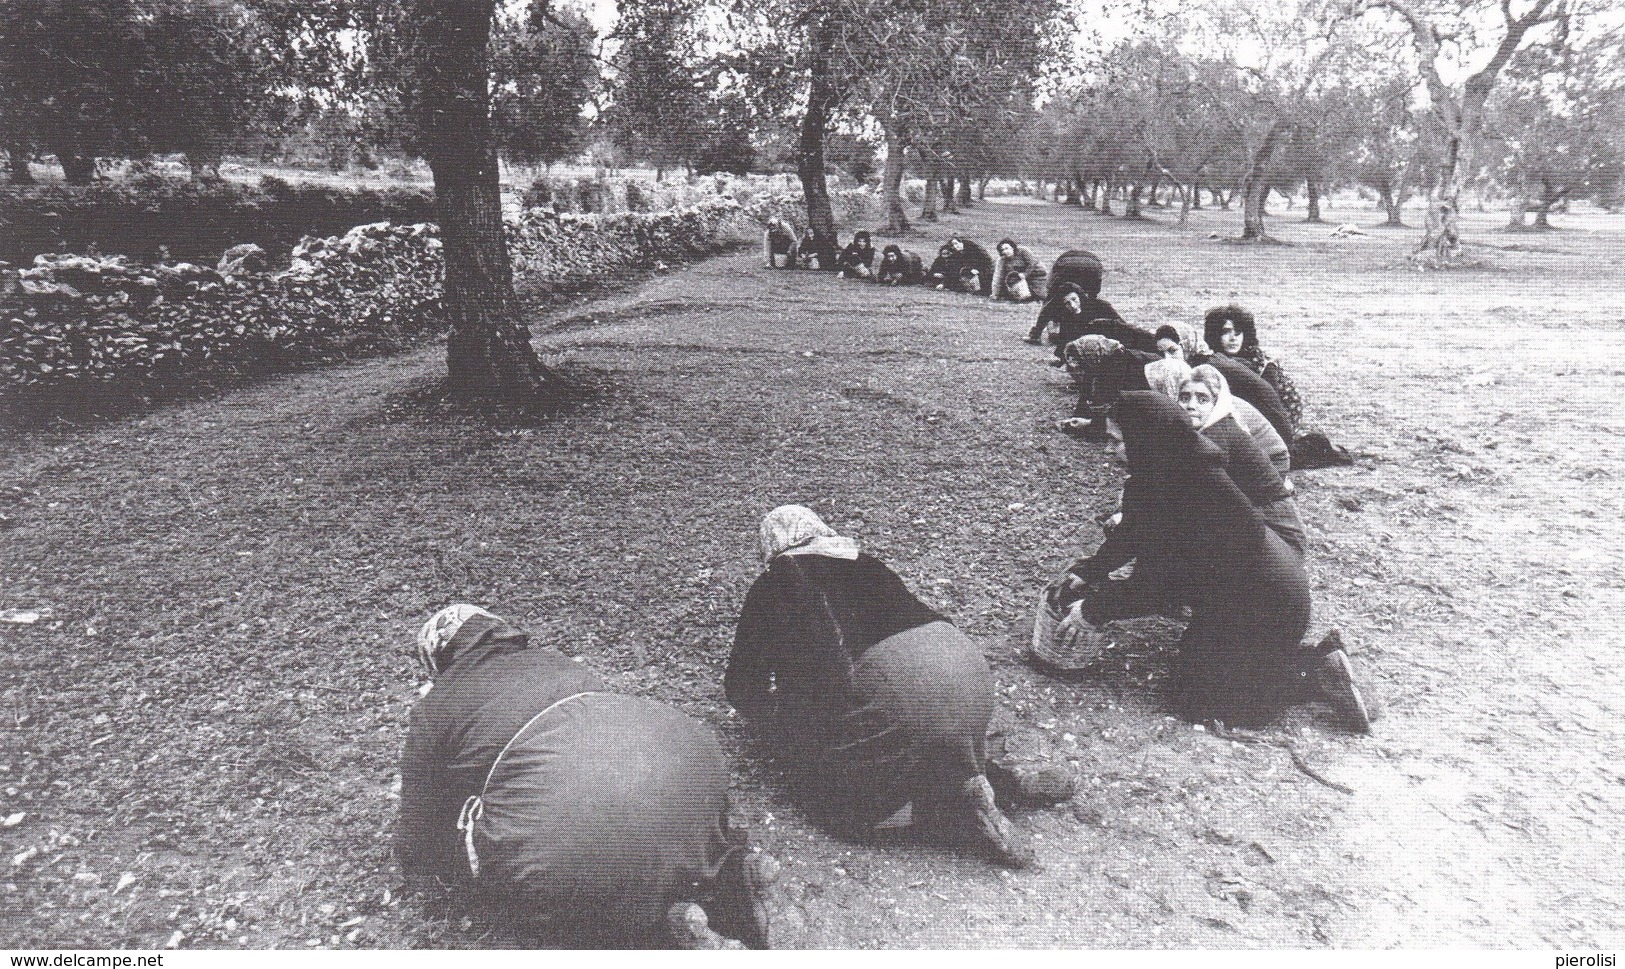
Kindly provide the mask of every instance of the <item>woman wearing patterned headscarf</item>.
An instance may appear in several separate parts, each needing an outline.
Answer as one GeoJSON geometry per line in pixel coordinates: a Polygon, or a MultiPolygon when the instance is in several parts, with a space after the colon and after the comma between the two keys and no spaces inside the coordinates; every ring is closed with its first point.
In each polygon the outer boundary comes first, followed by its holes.
{"type": "Polygon", "coordinates": [[[595,674],[558,652],[533,645],[526,634],[483,609],[467,604],[444,608],[425,623],[418,637],[416,657],[434,686],[413,709],[401,765],[401,813],[395,836],[396,853],[405,875],[471,889],[527,920],[547,941],[574,945],[645,944],[659,939],[683,947],[766,946],[767,924],[761,903],[762,861],[726,823],[728,770],[712,731],[664,703],[612,693],[595,674]]]}
{"type": "Polygon", "coordinates": [[[1092,554],[1072,564],[1067,597],[1076,599],[1057,632],[1063,638],[1107,622],[1189,608],[1190,616],[1175,665],[1175,703],[1188,719],[1248,726],[1263,724],[1287,705],[1313,698],[1330,702],[1351,729],[1368,732],[1371,721],[1363,698],[1353,683],[1351,664],[1334,636],[1311,648],[1302,644],[1310,616],[1309,584],[1302,557],[1272,527],[1225,470],[1222,449],[1199,434],[1180,405],[1157,393],[1142,391],[1123,394],[1115,413],[1113,452],[1127,465],[1122,521],[1092,554]],[[1111,573],[1132,561],[1135,567],[1130,579],[1111,579],[1111,573]]]}
{"type": "Polygon", "coordinates": [[[760,550],[767,569],[751,586],[740,617],[725,680],[727,700],[786,754],[815,811],[843,830],[864,835],[912,804],[913,827],[1014,868],[1031,863],[1031,849],[996,806],[986,772],[985,736],[994,707],[994,681],[980,650],[940,615],[920,602],[893,572],[801,505],[786,505],[769,512],[760,528],[760,550]]]}

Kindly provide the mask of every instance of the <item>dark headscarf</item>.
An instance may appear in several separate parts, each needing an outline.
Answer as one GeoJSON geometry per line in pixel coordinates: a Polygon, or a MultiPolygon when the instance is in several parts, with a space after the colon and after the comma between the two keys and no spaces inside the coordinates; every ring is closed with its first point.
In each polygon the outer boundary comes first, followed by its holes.
{"type": "Polygon", "coordinates": [[[865,248],[872,248],[871,235],[869,231],[865,230],[859,230],[855,232],[852,240],[854,245],[860,242],[867,244],[865,248]]]}
{"type": "Polygon", "coordinates": [[[1258,347],[1255,318],[1251,312],[1235,304],[1210,309],[1206,314],[1204,320],[1204,333],[1207,344],[1215,353],[1222,353],[1221,333],[1226,322],[1231,323],[1235,330],[1243,335],[1242,350],[1235,356],[1247,356],[1258,347]]]}

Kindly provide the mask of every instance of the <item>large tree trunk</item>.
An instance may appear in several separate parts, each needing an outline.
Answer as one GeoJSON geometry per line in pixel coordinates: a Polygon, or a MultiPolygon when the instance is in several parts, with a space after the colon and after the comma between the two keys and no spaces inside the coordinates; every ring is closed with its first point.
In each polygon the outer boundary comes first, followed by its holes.
{"type": "Polygon", "coordinates": [[[414,13],[421,128],[433,176],[444,263],[443,305],[450,322],[447,391],[454,398],[511,404],[526,409],[552,402],[557,384],[531,347],[529,330],[519,321],[509,253],[506,246],[495,141],[489,120],[488,49],[494,0],[418,0],[414,13]]]}
{"type": "Polygon", "coordinates": [[[1408,21],[1436,124],[1443,137],[1442,161],[1430,190],[1425,232],[1415,255],[1449,261],[1460,253],[1457,213],[1462,186],[1461,171],[1468,167],[1462,156],[1476,143],[1483,128],[1485,107],[1499,74],[1519,49],[1525,35],[1534,28],[1565,19],[1570,11],[1560,0],[1535,0],[1515,13],[1509,1],[1501,4],[1502,21],[1505,31],[1487,63],[1463,82],[1459,98],[1440,72],[1443,34],[1428,20],[1422,9],[1404,0],[1376,0],[1408,21]]]}
{"type": "Polygon", "coordinates": [[[797,164],[808,215],[809,231],[816,234],[824,243],[818,254],[820,266],[833,267],[837,253],[835,248],[836,228],[826,179],[824,149],[827,129],[836,99],[830,61],[834,35],[826,16],[821,16],[813,27],[809,49],[810,81],[805,113],[800,128],[797,164]]]}
{"type": "Polygon", "coordinates": [[[950,173],[943,178],[941,190],[942,196],[942,211],[946,214],[953,214],[959,211],[957,196],[957,184],[956,177],[950,173]]]}
{"type": "Polygon", "coordinates": [[[1202,210],[1201,195],[1202,188],[1199,181],[1193,181],[1187,196],[1187,202],[1189,209],[1196,210],[1202,210]]]}
{"type": "Polygon", "coordinates": [[[938,193],[939,181],[934,172],[927,172],[924,182],[924,192],[920,221],[933,223],[938,221],[938,193]]]}
{"type": "Polygon", "coordinates": [[[910,227],[902,201],[902,185],[905,168],[905,145],[892,126],[887,126],[885,130],[887,153],[882,182],[883,205],[887,221],[885,231],[894,234],[906,232],[910,227]]]}
{"type": "Polygon", "coordinates": [[[1101,214],[1109,216],[1113,214],[1110,198],[1115,186],[1109,178],[1103,184],[1097,183],[1096,193],[1098,202],[1097,209],[1101,214]]]}
{"type": "Polygon", "coordinates": [[[1386,218],[1385,225],[1392,226],[1403,226],[1402,216],[1403,200],[1392,184],[1384,184],[1380,189],[1380,203],[1385,212],[1386,218]]]}
{"type": "Polygon", "coordinates": [[[1553,207],[1567,195],[1567,189],[1556,189],[1549,180],[1542,180],[1542,192],[1539,204],[1536,210],[1534,226],[1540,229],[1550,229],[1549,214],[1553,207]]]}
{"type": "Polygon", "coordinates": [[[14,143],[7,147],[8,161],[8,169],[11,183],[15,185],[31,185],[36,183],[29,165],[30,154],[23,146],[14,143]]]}
{"type": "Polygon", "coordinates": [[[957,196],[960,208],[970,208],[973,204],[971,180],[968,176],[961,175],[959,179],[957,196]]]}
{"type": "Polygon", "coordinates": [[[1194,187],[1188,188],[1182,184],[1174,183],[1180,195],[1180,209],[1178,224],[1182,226],[1188,224],[1189,214],[1193,207],[1193,200],[1200,190],[1194,187]]]}
{"type": "Polygon", "coordinates": [[[979,179],[977,188],[976,199],[980,202],[986,200],[986,191],[991,178],[984,176],[979,179]]]}
{"type": "Polygon", "coordinates": [[[1323,223],[1320,205],[1320,186],[1315,178],[1309,178],[1306,183],[1307,205],[1307,213],[1305,221],[1311,223],[1323,223]]]}
{"type": "Polygon", "coordinates": [[[1509,204],[1509,216],[1508,229],[1515,229],[1524,228],[1526,224],[1526,214],[1528,207],[1528,201],[1521,192],[1517,192],[1512,197],[1509,204]]]}
{"type": "Polygon", "coordinates": [[[1268,167],[1281,137],[1286,133],[1289,127],[1285,120],[1276,120],[1269,128],[1259,146],[1252,154],[1243,187],[1244,214],[1242,238],[1246,240],[1263,240],[1268,238],[1264,228],[1265,204],[1270,187],[1267,175],[1268,167]]]}
{"type": "Polygon", "coordinates": [[[1142,200],[1143,186],[1136,182],[1129,188],[1125,204],[1125,218],[1142,218],[1142,200]]]}
{"type": "Polygon", "coordinates": [[[1075,206],[1079,206],[1083,205],[1079,186],[1081,181],[1076,178],[1071,178],[1066,180],[1065,189],[1065,197],[1064,204],[1075,206]]]}
{"type": "Polygon", "coordinates": [[[72,185],[89,185],[94,179],[96,168],[96,157],[82,155],[73,150],[59,149],[55,152],[62,168],[66,182],[72,185]]]}

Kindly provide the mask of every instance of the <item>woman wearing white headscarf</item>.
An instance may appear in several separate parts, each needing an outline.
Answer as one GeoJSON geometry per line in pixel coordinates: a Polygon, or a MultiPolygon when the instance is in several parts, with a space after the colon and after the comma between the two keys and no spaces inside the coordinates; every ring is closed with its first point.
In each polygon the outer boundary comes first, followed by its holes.
{"type": "Polygon", "coordinates": [[[753,583],[742,610],[725,680],[728,701],[786,751],[816,810],[846,829],[865,833],[911,804],[915,826],[1014,868],[1031,864],[1031,851],[996,806],[986,773],[985,737],[994,707],[993,678],[979,649],[941,616],[919,601],[896,574],[801,505],[777,507],[761,522],[760,547],[767,570],[753,583]]]}
{"type": "Polygon", "coordinates": [[[1305,550],[1305,534],[1292,497],[1293,489],[1277,470],[1273,460],[1258,445],[1237,419],[1235,406],[1237,402],[1230,394],[1224,376],[1211,366],[1203,365],[1193,369],[1178,389],[1177,400],[1199,432],[1223,451],[1226,473],[1275,531],[1302,556],[1305,550]]]}
{"type": "MultiPolygon", "coordinates": [[[[1291,482],[1284,478],[1291,466],[1291,453],[1286,443],[1265,416],[1249,403],[1233,396],[1223,375],[1209,365],[1198,365],[1204,368],[1204,381],[1220,416],[1230,415],[1250,437],[1259,450],[1264,453],[1278,474],[1282,476],[1289,491],[1293,490],[1291,482]]],[[[1193,367],[1175,356],[1167,356],[1144,367],[1149,388],[1178,402],[1182,386],[1193,375],[1193,367]]]]}
{"type": "Polygon", "coordinates": [[[434,686],[413,709],[401,767],[401,813],[395,836],[396,853],[404,874],[468,889],[532,925],[548,942],[576,946],[670,943],[686,948],[766,946],[767,925],[761,902],[761,861],[726,823],[728,771],[721,749],[710,729],[666,704],[611,692],[595,674],[558,652],[532,645],[526,634],[483,609],[466,604],[447,607],[430,618],[418,636],[417,659],[434,686]]]}

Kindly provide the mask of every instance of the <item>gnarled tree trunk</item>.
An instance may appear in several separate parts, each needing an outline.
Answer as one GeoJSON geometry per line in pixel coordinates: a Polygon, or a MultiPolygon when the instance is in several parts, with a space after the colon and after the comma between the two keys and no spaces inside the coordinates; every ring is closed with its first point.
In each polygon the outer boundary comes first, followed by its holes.
{"type": "Polygon", "coordinates": [[[1269,164],[1279,142],[1288,130],[1289,126],[1285,120],[1277,120],[1269,128],[1259,146],[1252,154],[1243,187],[1243,227],[1242,238],[1246,240],[1262,240],[1268,238],[1264,228],[1265,204],[1270,188],[1267,173],[1269,164]]]}
{"type": "Polygon", "coordinates": [[[1305,221],[1311,223],[1323,223],[1320,205],[1320,186],[1316,179],[1310,177],[1306,183],[1307,205],[1307,213],[1305,221]]]}
{"type": "Polygon", "coordinates": [[[824,246],[818,253],[820,266],[833,267],[836,255],[836,228],[826,180],[824,151],[826,132],[836,100],[830,60],[835,33],[825,14],[814,26],[810,37],[809,56],[810,81],[805,111],[799,133],[797,166],[807,208],[809,229],[823,240],[824,246]]]}
{"type": "Polygon", "coordinates": [[[924,180],[924,192],[920,221],[933,223],[938,221],[938,190],[939,182],[934,173],[928,172],[924,180]]]}
{"type": "Polygon", "coordinates": [[[527,409],[552,402],[558,384],[531,347],[529,330],[519,321],[510,260],[504,230],[496,148],[489,118],[489,41],[494,0],[417,0],[413,12],[420,126],[433,176],[444,263],[443,304],[451,325],[448,341],[448,395],[459,399],[500,402],[527,409]]]}
{"type": "Polygon", "coordinates": [[[89,185],[94,179],[96,168],[96,157],[83,155],[72,149],[58,149],[55,153],[62,168],[66,182],[72,185],[89,185]]]}
{"type": "Polygon", "coordinates": [[[886,217],[886,232],[896,234],[907,231],[910,226],[902,201],[902,185],[905,169],[905,143],[894,127],[888,124],[885,129],[887,152],[882,181],[883,204],[886,217]]]}

